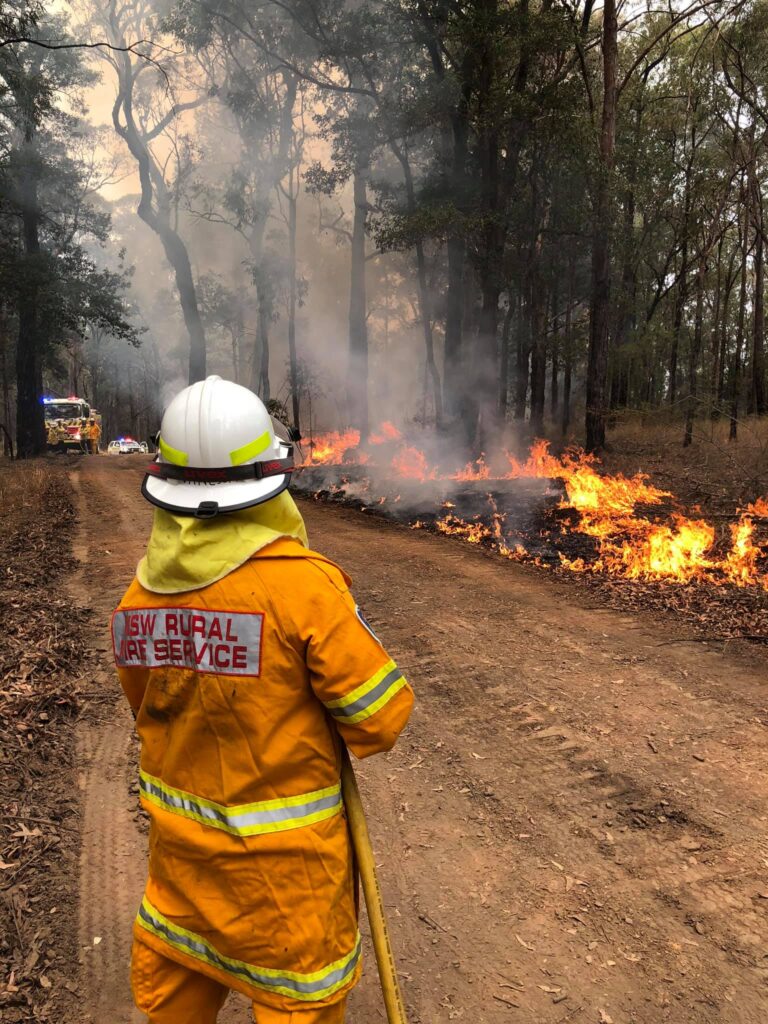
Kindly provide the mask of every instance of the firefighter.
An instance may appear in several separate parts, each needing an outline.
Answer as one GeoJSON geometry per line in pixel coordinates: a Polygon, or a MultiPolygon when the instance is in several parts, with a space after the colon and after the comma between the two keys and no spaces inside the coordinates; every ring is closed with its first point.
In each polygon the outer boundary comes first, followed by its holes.
{"type": "Polygon", "coordinates": [[[151,819],[148,880],[134,928],[131,974],[134,999],[151,1024],[213,1024],[230,988],[251,998],[256,1024],[342,1024],[347,994],[360,976],[361,954],[352,861],[340,786],[342,743],[359,758],[391,749],[409,716],[413,699],[410,687],[364,619],[349,590],[350,579],[333,562],[308,548],[304,522],[288,491],[293,447],[277,437],[267,409],[251,391],[214,376],[177,394],[162,418],[158,459],[144,478],[142,493],[156,508],[147,552],[112,620],[118,677],[134,713],[141,744],[139,796],[151,819]]]}
{"type": "Polygon", "coordinates": [[[93,417],[89,422],[87,434],[90,449],[90,453],[97,456],[99,452],[99,442],[101,435],[101,428],[98,423],[93,417]]]}
{"type": "Polygon", "coordinates": [[[67,442],[70,436],[66,428],[65,422],[61,417],[55,421],[56,423],[57,451],[63,454],[67,454],[67,442]]]}

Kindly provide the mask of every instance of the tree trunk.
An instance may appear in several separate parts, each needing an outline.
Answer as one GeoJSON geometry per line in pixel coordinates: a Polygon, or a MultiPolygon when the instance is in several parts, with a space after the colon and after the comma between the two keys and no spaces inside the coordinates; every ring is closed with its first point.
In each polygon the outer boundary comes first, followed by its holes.
{"type": "Polygon", "coordinates": [[[685,428],[683,443],[684,448],[691,445],[693,428],[696,413],[697,395],[697,379],[698,365],[702,346],[703,328],[704,290],[706,264],[704,254],[700,259],[696,279],[696,306],[694,332],[693,339],[689,347],[688,372],[688,393],[685,428]]]}
{"type": "Polygon", "coordinates": [[[39,233],[41,215],[38,194],[40,159],[34,144],[33,130],[30,126],[26,132],[19,156],[19,190],[21,205],[23,257],[22,276],[18,292],[18,337],[16,355],[17,413],[17,431],[16,448],[18,458],[27,458],[43,453],[46,449],[46,436],[42,396],[42,340],[38,314],[39,285],[41,269],[41,251],[39,233]]]}
{"type": "Polygon", "coordinates": [[[763,238],[764,224],[762,195],[755,168],[752,163],[752,198],[751,203],[755,228],[755,247],[753,260],[754,268],[753,328],[751,367],[751,374],[748,412],[760,416],[764,415],[766,411],[765,366],[764,339],[765,327],[764,284],[764,243],[763,238]]]}
{"type": "Polygon", "coordinates": [[[266,287],[259,289],[257,319],[256,345],[259,359],[254,358],[253,365],[253,372],[256,378],[251,388],[257,392],[265,404],[271,400],[271,394],[269,370],[270,366],[269,327],[271,320],[271,303],[267,295],[266,294],[266,287]]]}
{"type": "Polygon", "coordinates": [[[289,215],[288,223],[289,235],[289,294],[288,327],[289,371],[292,405],[293,425],[300,434],[300,413],[298,369],[296,342],[297,270],[296,246],[297,232],[297,215],[298,183],[294,192],[293,173],[291,171],[291,179],[289,183],[288,207],[289,215]]]}
{"type": "MultiPolygon", "coordinates": [[[[444,352],[443,387],[443,404],[446,417],[454,421],[461,416],[465,392],[464,371],[464,338],[465,300],[464,285],[466,254],[465,227],[461,221],[451,227],[447,242],[447,259],[448,263],[444,352]]],[[[450,190],[457,209],[457,220],[463,214],[467,199],[466,167],[468,155],[468,96],[464,93],[451,118],[452,155],[450,177],[450,190]]]]}
{"type": "Polygon", "coordinates": [[[529,378],[529,368],[531,352],[530,307],[531,303],[530,292],[530,283],[528,282],[525,299],[521,298],[517,321],[516,344],[516,361],[515,384],[514,419],[520,421],[525,419],[529,378]]]}
{"type": "Polygon", "coordinates": [[[604,448],[607,411],[607,388],[609,345],[610,289],[610,240],[612,221],[611,180],[614,162],[617,99],[618,30],[615,0],[605,0],[603,16],[603,102],[592,260],[589,352],[586,388],[586,447],[589,452],[598,452],[604,448]]]}
{"type": "Polygon", "coordinates": [[[499,361],[498,327],[504,243],[499,168],[499,139],[497,123],[493,115],[493,94],[496,78],[496,47],[491,37],[495,27],[496,0],[478,0],[478,7],[482,13],[483,30],[478,41],[477,105],[479,126],[477,144],[482,228],[477,263],[477,271],[481,302],[476,351],[472,360],[473,369],[472,382],[477,401],[479,418],[478,452],[489,449],[498,439],[498,395],[499,361]]]}
{"type": "Polygon", "coordinates": [[[441,427],[443,419],[443,407],[442,386],[439,372],[435,359],[431,307],[427,278],[425,253],[422,241],[418,240],[416,244],[417,270],[419,289],[419,305],[425,344],[426,368],[431,384],[435,414],[435,422],[437,429],[441,427]]]}
{"type": "Polygon", "coordinates": [[[562,437],[566,437],[570,426],[572,375],[573,347],[573,337],[572,314],[574,301],[576,262],[574,249],[572,244],[569,251],[568,291],[565,318],[564,347],[564,356],[565,360],[563,390],[561,426],[562,437]]]}
{"type": "Polygon", "coordinates": [[[6,456],[13,457],[13,449],[11,439],[12,424],[10,390],[10,377],[8,363],[8,346],[9,340],[7,319],[4,305],[0,304],[0,372],[2,379],[3,410],[2,415],[3,437],[3,451],[6,456]]]}
{"type": "Polygon", "coordinates": [[[165,255],[173,270],[184,321],[190,339],[189,364],[189,384],[206,379],[206,340],[196,296],[196,290],[189,255],[185,243],[171,224],[169,202],[164,180],[158,170],[155,174],[155,183],[165,191],[157,196],[153,176],[153,159],[147,142],[136,124],[133,113],[133,92],[135,77],[129,53],[123,53],[118,71],[119,92],[112,109],[113,124],[117,133],[126,143],[138,166],[141,193],[137,211],[140,218],[160,239],[165,255]],[[122,110],[124,122],[119,119],[122,110]]]}
{"type": "MultiPolygon", "coordinates": [[[[625,349],[634,336],[636,326],[637,278],[637,247],[635,239],[636,190],[638,169],[638,154],[641,144],[643,109],[641,92],[636,104],[627,176],[627,188],[624,196],[622,241],[623,245],[621,288],[616,326],[615,353],[611,394],[611,408],[624,409],[629,405],[629,358],[625,349]]],[[[642,85],[644,89],[648,77],[644,75],[642,85]]]]}
{"type": "Polygon", "coordinates": [[[552,293],[552,328],[550,334],[551,370],[550,397],[550,412],[553,422],[557,420],[559,408],[559,376],[560,358],[558,321],[559,309],[559,273],[555,278],[552,293]]]}
{"type": "Polygon", "coordinates": [[[361,441],[366,440],[369,432],[368,391],[368,348],[367,325],[365,231],[367,212],[367,183],[368,167],[367,162],[359,161],[354,168],[353,180],[354,216],[351,249],[350,301],[349,310],[349,357],[347,387],[350,426],[359,430],[361,441]]]}
{"type": "MultiPolygon", "coordinates": [[[[426,371],[431,382],[435,414],[436,428],[441,428],[443,417],[443,395],[439,371],[435,361],[431,306],[427,276],[426,257],[422,238],[418,237],[415,244],[420,319],[424,336],[426,359],[426,371]]],[[[406,187],[406,195],[408,210],[412,216],[417,213],[417,204],[410,162],[406,150],[400,147],[395,141],[391,140],[390,145],[402,168],[406,187]]]]}
{"type": "Polygon", "coordinates": [[[515,304],[510,296],[503,324],[500,360],[499,389],[499,419],[502,425],[506,422],[509,396],[509,364],[511,328],[515,313],[515,304]]]}
{"type": "Polygon", "coordinates": [[[544,424],[546,369],[546,298],[541,292],[540,282],[534,288],[530,310],[531,316],[531,335],[532,339],[530,372],[531,390],[530,422],[533,433],[539,435],[543,434],[544,424]]]}
{"type": "Polygon", "coordinates": [[[183,317],[190,341],[189,360],[189,384],[206,379],[206,339],[198,306],[195,285],[188,251],[184,242],[174,229],[161,221],[154,213],[147,215],[147,208],[142,201],[139,205],[138,212],[140,217],[160,238],[167,259],[173,270],[183,317]]]}
{"type": "Polygon", "coordinates": [[[715,398],[719,368],[720,351],[718,342],[723,288],[722,278],[723,266],[722,256],[725,236],[721,235],[718,244],[716,264],[715,298],[712,316],[710,336],[711,360],[711,369],[708,398],[710,419],[715,419],[715,398]]]}
{"type": "Polygon", "coordinates": [[[727,350],[729,330],[728,325],[728,317],[732,292],[738,273],[735,269],[735,260],[738,249],[735,245],[731,255],[722,304],[722,310],[720,320],[718,367],[715,397],[715,407],[712,418],[717,419],[724,410],[726,383],[727,350]]]}
{"type": "Polygon", "coordinates": [[[679,347],[683,316],[688,296],[688,223],[690,215],[691,197],[690,179],[691,175],[691,162],[689,161],[686,170],[683,215],[681,259],[676,295],[669,366],[668,400],[671,406],[675,404],[677,397],[677,387],[679,347]]]}
{"type": "Polygon", "coordinates": [[[444,352],[444,407],[446,415],[451,419],[455,419],[459,414],[463,389],[462,385],[464,300],[464,278],[465,246],[464,239],[455,234],[448,237],[447,246],[447,284],[444,352]]]}
{"type": "Polygon", "coordinates": [[[742,184],[741,194],[744,205],[744,217],[743,230],[739,229],[742,252],[742,260],[737,328],[736,342],[732,362],[732,369],[730,377],[731,399],[729,434],[729,441],[736,441],[738,437],[738,420],[741,391],[741,369],[742,356],[745,334],[745,324],[747,291],[750,209],[750,202],[749,193],[742,184]]]}

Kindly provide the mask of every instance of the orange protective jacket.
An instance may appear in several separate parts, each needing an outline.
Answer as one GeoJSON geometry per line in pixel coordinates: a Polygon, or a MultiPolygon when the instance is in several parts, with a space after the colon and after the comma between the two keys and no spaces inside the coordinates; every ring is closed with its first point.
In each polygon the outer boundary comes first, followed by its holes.
{"type": "Polygon", "coordinates": [[[348,589],[349,578],[330,561],[286,537],[267,546],[220,581],[183,594],[155,594],[133,581],[114,615],[112,628],[119,679],[135,714],[141,742],[140,797],[151,818],[149,879],[133,932],[137,940],[240,991],[253,1000],[285,1011],[341,1000],[360,975],[360,950],[351,853],[340,788],[340,738],[359,758],[391,748],[408,719],[413,701],[412,690],[363,619],[348,589]]]}

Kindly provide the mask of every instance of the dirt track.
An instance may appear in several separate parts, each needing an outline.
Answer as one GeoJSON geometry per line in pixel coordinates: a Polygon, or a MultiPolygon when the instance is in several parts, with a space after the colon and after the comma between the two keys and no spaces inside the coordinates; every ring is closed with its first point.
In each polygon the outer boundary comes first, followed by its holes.
{"type": "MultiPolygon", "coordinates": [[[[418,705],[408,730],[394,753],[363,765],[359,771],[370,817],[411,1024],[524,1022],[528,1024],[635,1024],[732,1022],[762,1024],[768,1019],[768,778],[768,679],[707,645],[676,642],[674,623],[665,636],[651,621],[586,606],[581,588],[559,585],[534,570],[487,558],[474,549],[339,509],[302,503],[313,546],[340,562],[354,578],[354,594],[416,688],[418,705]]],[[[63,1024],[134,1022],[126,976],[131,923],[143,885],[145,841],[136,809],[131,716],[118,704],[102,716],[81,721],[78,740],[84,835],[79,894],[84,997],[82,1014],[63,1024]]],[[[145,541],[152,512],[138,494],[142,459],[85,459],[71,473],[79,494],[81,530],[76,553],[85,566],[77,585],[94,609],[94,640],[104,657],[103,686],[113,691],[107,618],[128,582],[145,541]]],[[[364,980],[353,997],[350,1024],[384,1022],[371,955],[364,980]]],[[[250,1019],[244,1003],[233,999],[221,1017],[230,1024],[250,1019]]]]}

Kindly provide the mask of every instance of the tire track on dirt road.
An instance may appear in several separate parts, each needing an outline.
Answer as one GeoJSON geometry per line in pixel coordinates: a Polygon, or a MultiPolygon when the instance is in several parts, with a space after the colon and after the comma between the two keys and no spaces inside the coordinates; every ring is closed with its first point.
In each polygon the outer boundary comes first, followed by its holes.
{"type": "MultiPolygon", "coordinates": [[[[145,1018],[131,1007],[127,968],[130,952],[130,923],[142,894],[144,879],[142,838],[133,809],[126,798],[133,773],[131,747],[132,718],[126,709],[112,702],[105,717],[97,711],[81,719],[76,728],[76,752],[81,803],[82,838],[79,885],[79,938],[82,989],[84,997],[83,1020],[101,1024],[132,1024],[145,1018]]],[[[100,533],[91,527],[98,517],[109,515],[109,510],[100,504],[85,473],[73,472],[70,477],[77,496],[79,530],[72,549],[81,567],[70,585],[77,600],[92,604],[94,647],[101,657],[103,668],[95,674],[93,685],[106,695],[116,693],[106,665],[110,649],[108,618],[104,618],[106,593],[102,590],[100,565],[107,549],[99,550],[100,533]]]]}
{"type": "MultiPolygon", "coordinates": [[[[768,1017],[765,952],[768,947],[768,786],[762,768],[768,758],[766,673],[703,646],[659,646],[674,637],[674,624],[584,606],[584,591],[443,539],[397,527],[353,512],[301,502],[313,545],[343,565],[355,579],[354,594],[415,686],[418,706],[398,748],[358,767],[411,1023],[594,1024],[608,1016],[617,1024],[764,1024],[768,1017]]],[[[130,577],[146,539],[151,511],[138,495],[141,459],[84,461],[78,474],[88,523],[88,583],[96,592],[94,622],[104,622],[130,577]]],[[[105,713],[103,725],[116,730],[111,771],[123,774],[109,791],[131,817],[134,752],[125,746],[117,703],[105,713]]],[[[351,1000],[350,1022],[361,1024],[385,1021],[373,961],[367,944],[367,972],[351,1000]]],[[[92,915],[109,915],[112,893],[102,882],[92,915]]],[[[127,943],[135,905],[128,900],[116,928],[127,943]]],[[[117,999],[111,1023],[131,1019],[126,983],[123,1004],[117,999]]],[[[125,857],[118,840],[96,838],[99,843],[125,857]]],[[[139,868],[143,882],[144,838],[138,833],[139,868]]],[[[111,652],[104,648],[105,680],[111,680],[111,652]]],[[[231,1009],[232,1020],[248,1020],[243,1006],[231,1009]]]]}

